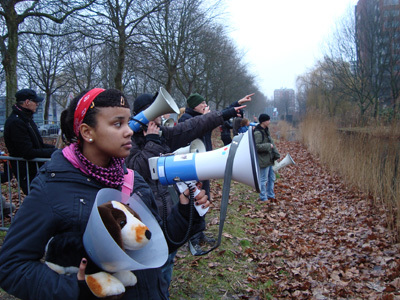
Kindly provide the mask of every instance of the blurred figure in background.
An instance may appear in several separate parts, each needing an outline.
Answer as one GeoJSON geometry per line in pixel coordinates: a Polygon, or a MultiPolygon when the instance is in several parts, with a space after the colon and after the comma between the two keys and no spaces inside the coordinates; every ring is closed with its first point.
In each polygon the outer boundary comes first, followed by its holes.
{"type": "Polygon", "coordinates": [[[279,159],[280,155],[271,137],[268,126],[270,123],[270,116],[266,114],[261,114],[259,117],[259,124],[255,128],[254,133],[254,137],[259,165],[260,165],[260,188],[259,201],[267,201],[270,199],[275,199],[274,188],[274,183],[276,178],[272,167],[274,164],[275,160],[279,159]]]}
{"type": "Polygon", "coordinates": [[[221,139],[224,145],[224,146],[230,144],[232,141],[231,129],[233,128],[232,126],[232,122],[229,120],[225,121],[224,120],[224,124],[220,126],[221,135],[221,139]]]}
{"type": "Polygon", "coordinates": [[[235,136],[239,133],[238,131],[241,126],[240,124],[244,117],[244,111],[242,110],[239,112],[240,116],[234,118],[232,124],[233,130],[232,128],[233,134],[233,136],[235,136]]]}
{"type": "MultiPolygon", "coordinates": [[[[28,89],[21,89],[15,95],[16,99],[16,103],[12,108],[12,112],[6,121],[4,128],[4,136],[5,144],[8,150],[9,155],[15,157],[21,157],[28,160],[35,158],[50,158],[52,153],[56,150],[55,145],[45,144],[39,132],[36,124],[33,119],[33,115],[44,98],[38,96],[34,90],[28,89]]],[[[19,162],[17,168],[17,161],[12,160],[11,163],[13,173],[17,179],[19,174],[19,183],[23,192],[27,195],[29,191],[29,185],[37,173],[37,169],[44,163],[38,163],[32,162],[28,163],[29,171],[29,175],[27,172],[26,163],[22,161],[19,162]]]]}

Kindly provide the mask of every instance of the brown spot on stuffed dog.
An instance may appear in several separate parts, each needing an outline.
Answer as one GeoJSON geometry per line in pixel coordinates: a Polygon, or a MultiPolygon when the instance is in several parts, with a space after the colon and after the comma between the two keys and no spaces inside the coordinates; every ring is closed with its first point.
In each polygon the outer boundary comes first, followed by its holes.
{"type": "MultiPolygon", "coordinates": [[[[88,260],[86,271],[86,282],[92,294],[93,299],[99,298],[112,300],[121,298],[125,292],[126,288],[134,286],[137,282],[136,276],[130,271],[121,271],[111,274],[102,270],[91,261],[83,246],[82,239],[82,233],[69,232],[65,233],[61,233],[52,238],[48,245],[45,258],[45,262],[51,269],[60,274],[76,274],[79,269],[79,265],[82,257],[86,257],[88,260]]],[[[151,240],[151,233],[147,226],[141,222],[140,217],[128,206],[117,201],[110,201],[98,206],[99,213],[104,224],[110,234],[118,245],[124,250],[137,250],[143,248],[151,240]]]]}

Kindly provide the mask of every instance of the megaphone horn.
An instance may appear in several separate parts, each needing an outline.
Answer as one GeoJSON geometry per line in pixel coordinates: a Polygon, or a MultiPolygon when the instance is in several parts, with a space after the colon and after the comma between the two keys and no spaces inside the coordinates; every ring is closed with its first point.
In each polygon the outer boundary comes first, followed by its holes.
{"type": "Polygon", "coordinates": [[[170,127],[174,127],[175,123],[175,120],[173,118],[169,118],[165,120],[164,120],[162,124],[163,126],[170,127]]]}
{"type": "Polygon", "coordinates": [[[134,132],[138,132],[142,126],[148,124],[152,120],[161,115],[169,113],[174,113],[179,114],[179,108],[173,99],[170,95],[164,88],[160,87],[158,95],[152,104],[148,108],[134,116],[129,122],[129,126],[134,132]]]}
{"type": "Polygon", "coordinates": [[[194,139],[188,146],[180,148],[173,152],[174,155],[181,154],[189,153],[193,153],[195,152],[197,153],[202,152],[206,152],[206,149],[204,144],[202,140],[200,139],[194,139]]]}
{"type": "MultiPolygon", "coordinates": [[[[232,143],[216,150],[198,153],[191,153],[149,158],[149,164],[150,170],[153,180],[159,180],[161,184],[166,185],[173,184],[179,181],[189,181],[194,180],[199,181],[211,179],[223,179],[225,175],[226,163],[232,143]]],[[[253,131],[249,129],[242,137],[238,145],[233,161],[232,179],[252,187],[258,192],[260,191],[259,173],[260,173],[254,141],[253,131]]]]}
{"type": "Polygon", "coordinates": [[[295,165],[295,163],[290,154],[287,154],[284,159],[279,162],[275,161],[275,163],[273,167],[272,168],[274,172],[276,172],[280,169],[287,166],[292,164],[295,165]]]}

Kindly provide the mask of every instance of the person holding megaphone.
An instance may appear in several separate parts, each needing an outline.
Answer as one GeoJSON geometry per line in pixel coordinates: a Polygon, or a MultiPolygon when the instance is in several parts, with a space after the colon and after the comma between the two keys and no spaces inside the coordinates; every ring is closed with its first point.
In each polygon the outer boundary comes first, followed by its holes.
{"type": "MultiPolygon", "coordinates": [[[[183,115],[178,119],[178,124],[187,122],[198,117],[202,115],[206,115],[210,113],[210,108],[207,103],[203,96],[199,95],[198,93],[194,93],[189,96],[187,100],[187,106],[183,115]]],[[[191,252],[195,255],[201,255],[202,251],[200,244],[203,243],[213,244],[216,242],[214,240],[206,236],[203,232],[199,232],[190,239],[189,244],[191,252]]],[[[234,107],[236,108],[236,114],[232,117],[237,117],[241,115],[245,106],[240,106],[244,103],[251,101],[251,97],[255,93],[247,95],[241,99],[231,104],[228,109],[234,107]]],[[[207,151],[212,151],[212,143],[211,138],[212,130],[208,130],[201,138],[207,151]]],[[[203,188],[208,196],[210,200],[210,184],[209,180],[202,181],[203,188]]],[[[226,121],[230,119],[226,119],[226,121]]]]}
{"type": "MultiPolygon", "coordinates": [[[[237,107],[232,107],[219,111],[214,111],[204,115],[202,114],[183,123],[179,123],[173,127],[161,126],[161,115],[156,117],[147,124],[147,127],[142,126],[142,130],[135,132],[132,138],[132,148],[130,154],[125,161],[126,165],[130,168],[134,168],[138,173],[142,175],[153,191],[157,204],[160,215],[165,217],[169,215],[172,207],[178,195],[175,189],[163,185],[157,180],[152,180],[148,159],[162,154],[171,153],[180,148],[188,145],[194,140],[203,136],[208,132],[222,124],[224,121],[236,116],[238,110],[245,107],[240,105],[236,102],[237,107]]],[[[158,95],[146,94],[142,94],[134,100],[133,111],[134,116],[139,115],[153,104],[158,95]]],[[[166,278],[169,284],[172,275],[173,261],[176,252],[171,254],[163,270],[166,278]]],[[[188,196],[188,190],[183,194],[188,196]]],[[[205,222],[203,217],[203,223],[205,229],[205,222]]]]}
{"type": "MultiPolygon", "coordinates": [[[[164,235],[175,241],[183,240],[189,227],[193,233],[204,229],[200,216],[190,216],[192,208],[188,199],[181,195],[179,201],[171,210],[168,220],[164,223],[159,215],[153,194],[148,185],[138,172],[126,168],[123,161],[129,154],[132,147],[132,130],[129,125],[131,111],[127,97],[120,90],[95,88],[88,91],[84,91],[75,97],[61,115],[60,120],[63,135],[68,146],[53,153],[51,159],[42,166],[32,183],[32,189],[21,205],[9,229],[0,250],[0,288],[20,299],[55,299],[59,300],[82,299],[106,299],[94,296],[102,293],[108,299],[134,300],[153,299],[168,300],[168,286],[163,276],[161,266],[144,263],[143,256],[137,260],[143,263],[139,269],[132,270],[131,260],[133,253],[129,251],[124,252],[118,245],[116,259],[102,261],[100,266],[110,273],[109,268],[119,271],[132,271],[137,279],[137,283],[118,291],[114,290],[105,294],[98,281],[91,281],[93,289],[89,288],[86,272],[95,256],[100,258],[91,246],[88,250],[85,236],[102,244],[102,247],[96,247],[102,257],[109,257],[106,252],[113,252],[115,248],[108,248],[109,239],[103,239],[100,225],[86,235],[86,229],[92,227],[91,217],[99,215],[98,210],[92,208],[98,203],[98,195],[105,191],[111,192],[105,201],[120,200],[118,194],[141,197],[134,201],[133,205],[145,224],[150,221],[162,234],[158,236],[167,248],[160,254],[161,243],[150,248],[151,241],[145,247],[147,260],[157,261],[162,256],[161,265],[167,257],[166,251],[174,251],[182,244],[165,241],[164,235]],[[55,271],[43,262],[43,257],[52,252],[60,267],[55,271]],[[143,214],[137,211],[140,205],[149,217],[145,222],[143,214]],[[124,289],[126,294],[119,298],[124,289]],[[129,264],[120,264],[128,260],[129,264]]],[[[202,190],[196,200],[207,207],[210,203],[202,190]]],[[[127,224],[127,218],[118,217],[121,228],[127,224]]],[[[110,286],[113,280],[106,276],[104,280],[110,286]]],[[[123,235],[117,225],[115,231],[123,235]]],[[[155,240],[154,230],[150,239],[155,240]]]]}

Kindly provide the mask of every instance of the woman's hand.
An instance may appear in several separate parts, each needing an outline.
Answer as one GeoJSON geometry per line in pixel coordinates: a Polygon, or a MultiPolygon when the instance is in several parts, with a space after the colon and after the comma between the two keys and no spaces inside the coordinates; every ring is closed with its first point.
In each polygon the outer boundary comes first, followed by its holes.
{"type": "Polygon", "coordinates": [[[241,105],[246,102],[248,102],[252,100],[251,97],[252,96],[256,93],[252,93],[252,94],[247,95],[238,101],[239,105],[241,105]]]}
{"type": "MultiPolygon", "coordinates": [[[[199,190],[199,192],[196,196],[194,200],[195,205],[200,206],[203,208],[205,208],[209,207],[211,203],[210,202],[208,199],[208,197],[206,194],[205,190],[199,190]]],[[[180,195],[180,203],[183,204],[188,204],[189,202],[189,189],[187,189],[181,194],[180,195]]]]}

